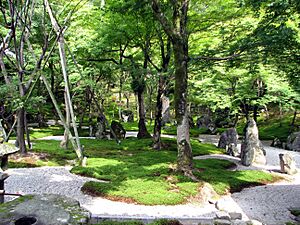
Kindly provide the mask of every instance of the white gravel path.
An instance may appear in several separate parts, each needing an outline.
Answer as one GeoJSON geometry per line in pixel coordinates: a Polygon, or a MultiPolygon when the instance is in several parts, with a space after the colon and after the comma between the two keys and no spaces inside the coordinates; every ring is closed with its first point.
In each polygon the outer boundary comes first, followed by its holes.
{"type": "MultiPolygon", "coordinates": [[[[214,218],[216,210],[214,206],[210,204],[204,205],[190,204],[171,206],[145,206],[112,201],[98,197],[93,197],[85,195],[80,191],[81,186],[87,181],[95,179],[81,177],[70,173],[68,167],[41,167],[43,168],[19,169],[9,169],[10,176],[6,181],[6,191],[14,193],[20,192],[25,194],[40,193],[52,193],[59,194],[74,198],[80,202],[82,206],[90,210],[93,214],[105,216],[113,216],[158,218],[162,217],[173,218],[214,218]]],[[[294,181],[286,181],[270,185],[263,186],[244,189],[242,192],[232,194],[232,195],[223,197],[222,200],[228,210],[243,213],[245,220],[248,216],[251,219],[255,219],[270,225],[284,224],[293,218],[288,209],[292,207],[296,207],[300,208],[300,174],[287,177],[294,181]]],[[[267,147],[267,159],[268,165],[261,169],[279,169],[279,165],[278,154],[286,152],[285,150],[267,147]]],[[[245,169],[239,163],[239,159],[227,156],[215,156],[196,157],[199,159],[210,157],[215,157],[217,158],[224,157],[237,163],[239,166],[238,169],[245,169]]],[[[203,142],[207,142],[214,143],[217,137],[213,136],[200,137],[203,142]]],[[[300,164],[300,154],[295,152],[290,152],[295,158],[299,166],[300,164]]],[[[129,136],[134,136],[137,132],[132,132],[129,136]]],[[[52,137],[47,138],[43,138],[44,140],[55,139],[52,137]]],[[[56,140],[61,140],[61,137],[55,137],[56,140]]],[[[256,169],[254,167],[249,169],[256,169]]]]}
{"type": "Polygon", "coordinates": [[[176,217],[185,218],[213,218],[216,210],[214,206],[209,204],[203,206],[195,204],[191,204],[172,206],[145,206],[112,201],[102,198],[89,196],[82,193],[80,189],[84,183],[90,180],[94,180],[96,179],[87,178],[71,174],[68,167],[44,167],[40,168],[32,168],[10,169],[7,171],[11,176],[5,181],[5,188],[7,193],[37,194],[48,193],[59,194],[73,198],[79,201],[81,205],[91,211],[92,214],[108,216],[120,216],[151,217],[160,217],[162,218],[167,217],[172,218],[176,217]]]}

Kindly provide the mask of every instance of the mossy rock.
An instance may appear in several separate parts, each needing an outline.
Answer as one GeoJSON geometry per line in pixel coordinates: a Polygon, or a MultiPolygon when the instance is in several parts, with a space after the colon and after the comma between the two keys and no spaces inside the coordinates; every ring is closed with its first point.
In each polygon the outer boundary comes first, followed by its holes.
{"type": "Polygon", "coordinates": [[[28,195],[19,198],[10,202],[5,203],[0,206],[0,225],[6,225],[17,224],[14,222],[24,218],[32,218],[36,219],[35,225],[61,225],[66,224],[71,225],[84,224],[88,224],[91,215],[88,211],[80,207],[78,201],[63,196],[57,195],[28,195]]]}

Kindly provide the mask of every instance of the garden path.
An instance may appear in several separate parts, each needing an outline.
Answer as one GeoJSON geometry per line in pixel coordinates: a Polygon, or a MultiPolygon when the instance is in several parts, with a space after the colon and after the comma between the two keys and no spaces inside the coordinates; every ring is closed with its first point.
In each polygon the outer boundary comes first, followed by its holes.
{"type": "MultiPolygon", "coordinates": [[[[43,168],[17,169],[9,169],[10,176],[6,181],[6,191],[10,193],[16,193],[18,192],[27,194],[51,193],[64,195],[75,199],[79,201],[81,205],[91,211],[94,216],[111,217],[164,218],[175,218],[210,219],[214,217],[217,211],[213,204],[199,205],[201,204],[188,204],[172,206],[145,206],[112,201],[99,197],[94,197],[83,194],[80,189],[85,182],[94,179],[78,176],[70,173],[68,167],[41,167],[43,168]]],[[[240,192],[223,197],[220,201],[224,203],[225,208],[229,211],[242,212],[244,219],[250,218],[258,220],[267,224],[277,225],[284,224],[293,218],[288,209],[295,207],[300,207],[300,174],[293,176],[286,176],[288,180],[278,183],[257,187],[247,188],[240,192]]],[[[278,154],[286,150],[267,147],[267,166],[260,169],[279,169],[278,154]]],[[[201,136],[200,139],[204,142],[208,142],[213,143],[217,140],[217,136],[201,136]]],[[[239,169],[246,169],[239,165],[239,160],[236,158],[225,156],[237,163],[239,169]]],[[[300,155],[299,153],[292,152],[299,165],[300,155]]],[[[224,156],[214,156],[196,157],[196,159],[202,159],[206,157],[215,157],[220,158],[224,156]]],[[[48,137],[43,139],[50,139],[61,140],[61,137],[48,137]]],[[[130,136],[137,135],[133,131],[130,136]]],[[[255,167],[250,168],[255,170],[255,167]]]]}

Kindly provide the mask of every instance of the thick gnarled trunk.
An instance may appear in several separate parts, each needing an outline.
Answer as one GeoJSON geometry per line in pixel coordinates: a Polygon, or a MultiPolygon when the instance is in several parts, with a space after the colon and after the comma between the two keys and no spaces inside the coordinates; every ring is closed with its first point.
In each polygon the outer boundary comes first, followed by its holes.
{"type": "Polygon", "coordinates": [[[174,53],[175,71],[175,111],[177,126],[177,139],[178,157],[177,161],[178,165],[178,170],[182,171],[186,174],[192,174],[193,165],[192,158],[192,150],[190,142],[189,129],[189,121],[188,116],[189,114],[187,104],[187,86],[188,76],[187,71],[188,53],[188,49],[187,44],[182,43],[180,40],[173,40],[174,53]]]}

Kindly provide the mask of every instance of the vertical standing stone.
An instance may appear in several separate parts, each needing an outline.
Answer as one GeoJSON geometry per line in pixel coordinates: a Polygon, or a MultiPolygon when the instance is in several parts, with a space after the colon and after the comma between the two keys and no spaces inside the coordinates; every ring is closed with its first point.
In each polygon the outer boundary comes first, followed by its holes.
{"type": "Polygon", "coordinates": [[[252,165],[253,163],[262,164],[266,164],[266,159],[265,155],[266,155],[265,151],[259,139],[258,130],[257,125],[256,127],[256,122],[252,118],[247,121],[245,136],[241,147],[241,161],[243,165],[248,166],[252,165]]]}
{"type": "Polygon", "coordinates": [[[297,172],[296,164],[294,159],[290,154],[286,153],[287,154],[279,154],[280,163],[281,171],[282,173],[286,173],[290,175],[296,174],[297,172]]]}

